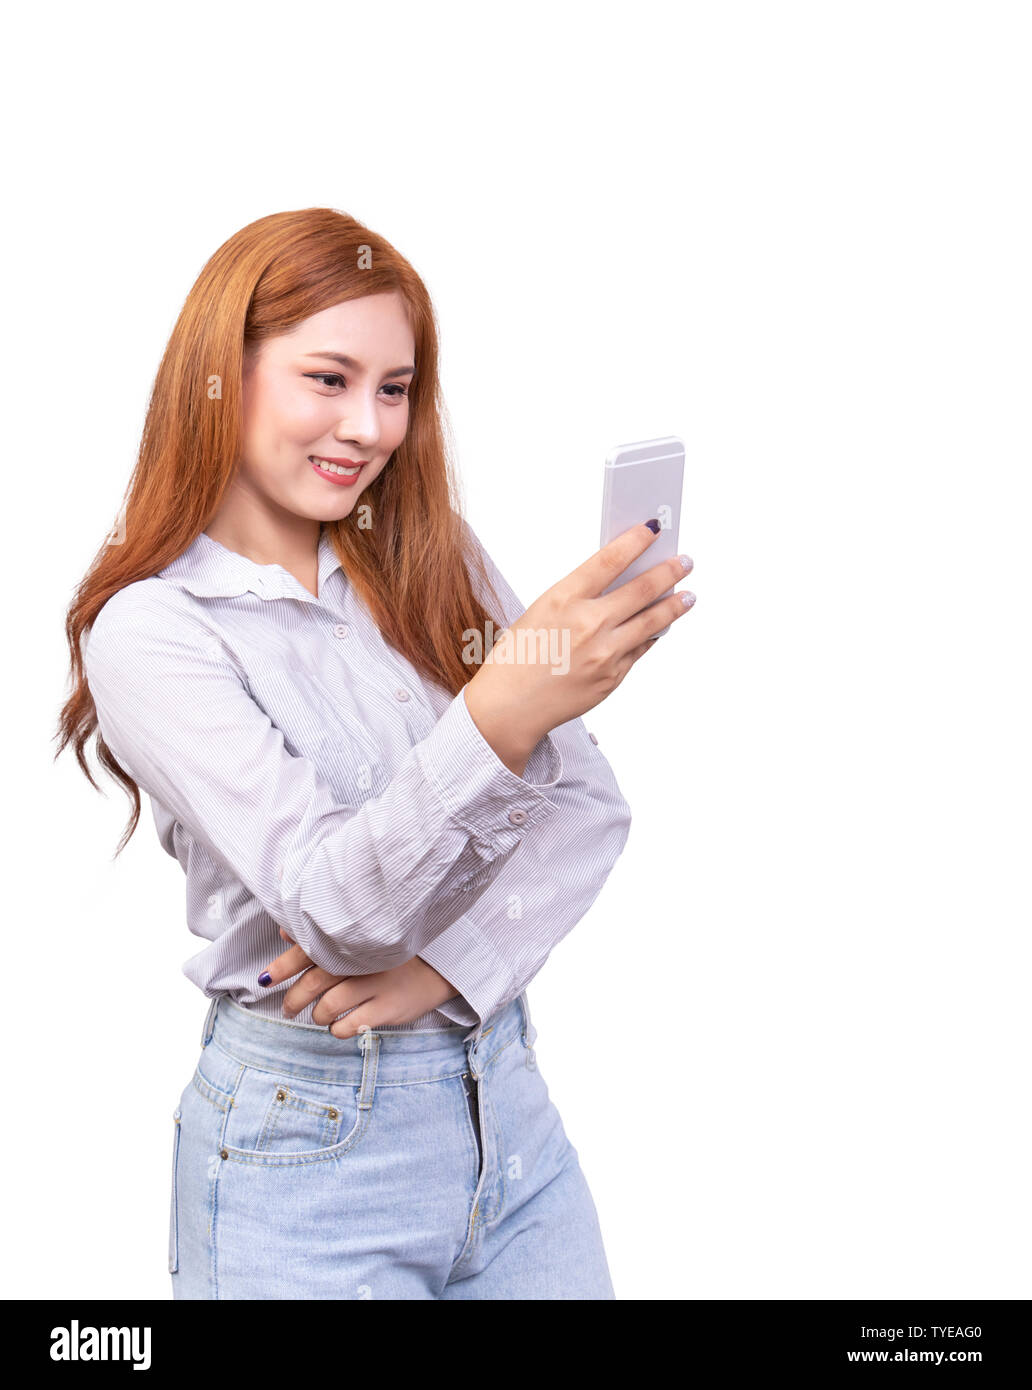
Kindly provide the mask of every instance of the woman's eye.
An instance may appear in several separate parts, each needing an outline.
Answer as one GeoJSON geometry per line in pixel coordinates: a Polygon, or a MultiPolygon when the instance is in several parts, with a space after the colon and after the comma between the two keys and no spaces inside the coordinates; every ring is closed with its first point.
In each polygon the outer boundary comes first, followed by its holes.
{"type": "MultiPolygon", "coordinates": [[[[333,390],[333,383],[340,383],[341,388],[347,384],[340,373],[315,373],[305,375],[310,378],[327,383],[333,390]]],[[[398,400],[408,396],[408,389],[397,383],[391,383],[381,389],[392,393],[392,399],[398,400]]]]}

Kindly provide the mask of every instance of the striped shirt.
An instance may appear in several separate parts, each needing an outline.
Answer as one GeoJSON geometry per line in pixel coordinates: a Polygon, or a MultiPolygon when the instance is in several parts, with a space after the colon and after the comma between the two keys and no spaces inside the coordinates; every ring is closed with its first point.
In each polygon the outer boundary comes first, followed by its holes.
{"type": "MultiPolygon", "coordinates": [[[[560,725],[538,742],[521,778],[508,769],[476,728],[463,698],[426,679],[388,643],[351,587],[324,528],[318,545],[318,598],[279,564],[261,565],[202,534],[157,575],[124,586],[100,609],[84,645],[84,665],[103,740],[149,798],[161,845],[185,870],[187,927],[206,944],[182,969],[209,999],[224,993],[244,1008],[277,1020],[289,981],[263,989],[256,977],[284,949],[280,924],[316,964],[339,976],[391,969],[418,954],[452,983],[458,996],[401,1028],[467,1027],[478,1038],[487,1018],[519,995],[557,944],[588,911],[627,841],[631,812],[603,755],[579,718],[560,725]]],[[[506,626],[526,610],[464,520],[503,605],[506,626]]],[[[312,1003],[293,1021],[312,1027],[312,1003]]],[[[497,612],[488,592],[476,589],[488,612],[497,612]]]]}

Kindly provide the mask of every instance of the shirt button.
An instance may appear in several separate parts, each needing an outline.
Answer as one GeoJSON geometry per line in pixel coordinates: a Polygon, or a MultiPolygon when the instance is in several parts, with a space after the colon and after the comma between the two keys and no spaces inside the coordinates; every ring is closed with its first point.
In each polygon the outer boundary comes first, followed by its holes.
{"type": "Polygon", "coordinates": [[[592,733],[589,732],[589,737],[593,744],[597,745],[598,741],[597,737],[592,733]]]}
{"type": "Polygon", "coordinates": [[[335,636],[339,638],[347,637],[349,632],[349,628],[347,624],[339,623],[334,626],[333,631],[335,636]]]}
{"type": "Polygon", "coordinates": [[[402,702],[408,701],[410,698],[410,693],[405,688],[399,688],[394,691],[396,699],[402,702]]]}
{"type": "Polygon", "coordinates": [[[513,809],[509,814],[508,818],[510,822],[515,825],[522,825],[527,819],[527,811],[520,809],[513,809]]]}

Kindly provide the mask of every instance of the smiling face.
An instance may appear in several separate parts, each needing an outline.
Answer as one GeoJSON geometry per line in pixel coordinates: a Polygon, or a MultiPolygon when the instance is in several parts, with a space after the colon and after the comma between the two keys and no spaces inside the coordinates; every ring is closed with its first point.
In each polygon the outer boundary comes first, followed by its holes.
{"type": "Polygon", "coordinates": [[[383,293],[346,301],[309,317],[286,334],[265,340],[245,366],[243,389],[244,426],[241,457],[234,483],[263,502],[309,520],[336,521],[350,514],[363,490],[373,482],[405,436],[409,417],[409,390],[415,366],[414,338],[400,293],[383,293]]]}

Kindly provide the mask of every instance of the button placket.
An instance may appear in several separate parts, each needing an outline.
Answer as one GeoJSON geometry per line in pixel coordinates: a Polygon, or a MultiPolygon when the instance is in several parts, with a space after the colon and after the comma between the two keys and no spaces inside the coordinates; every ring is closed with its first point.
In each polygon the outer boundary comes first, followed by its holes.
{"type": "MultiPolygon", "coordinates": [[[[419,738],[426,737],[432,730],[440,716],[426,700],[418,687],[414,690],[398,685],[392,689],[386,683],[390,676],[406,678],[406,665],[383,641],[375,627],[370,632],[368,622],[359,615],[350,622],[336,625],[346,628],[351,642],[356,644],[364,659],[351,661],[350,668],[352,676],[368,688],[380,701],[387,695],[397,703],[412,703],[413,709],[406,713],[406,720],[419,738]],[[382,673],[387,679],[376,679],[382,673]]],[[[349,654],[354,658],[358,653],[354,651],[349,654]]]]}
{"type": "MultiPolygon", "coordinates": [[[[407,703],[416,700],[410,720],[414,719],[422,721],[424,726],[416,730],[420,737],[425,737],[433,728],[432,720],[428,723],[423,719],[421,706],[418,700],[409,689],[399,685],[391,691],[391,695],[397,703],[407,703]]],[[[349,663],[349,668],[354,676],[375,692],[382,700],[384,687],[377,681],[370,678],[364,661],[349,663]]],[[[337,622],[331,628],[334,640],[357,642],[362,646],[355,623],[337,622]]]]}

